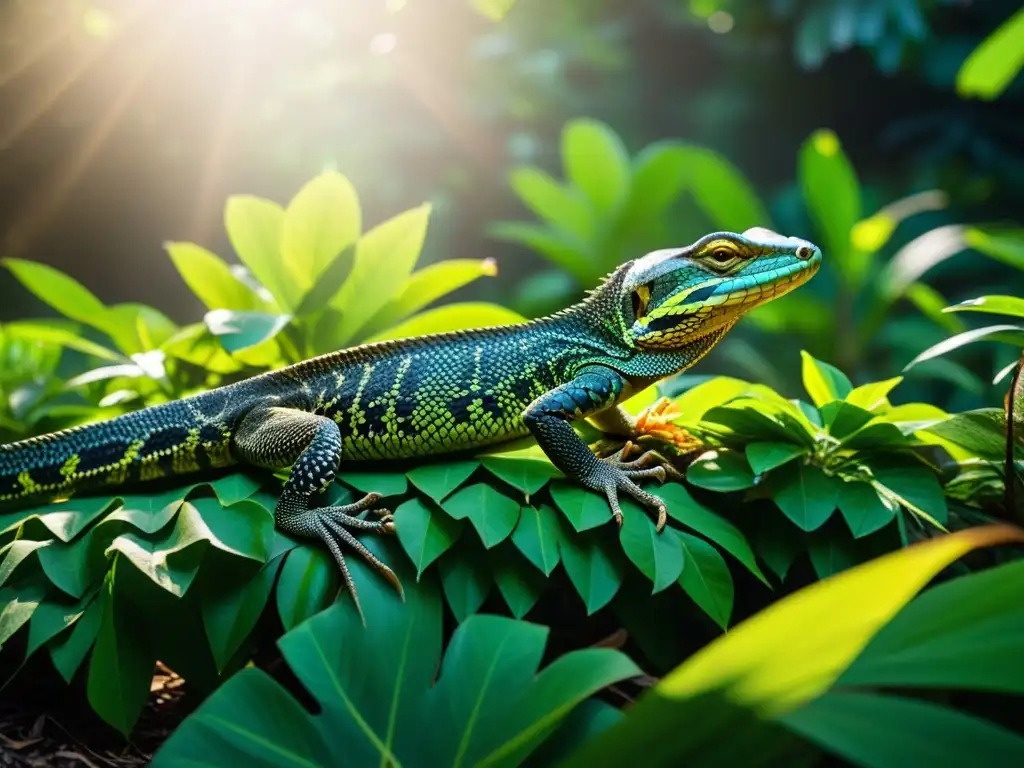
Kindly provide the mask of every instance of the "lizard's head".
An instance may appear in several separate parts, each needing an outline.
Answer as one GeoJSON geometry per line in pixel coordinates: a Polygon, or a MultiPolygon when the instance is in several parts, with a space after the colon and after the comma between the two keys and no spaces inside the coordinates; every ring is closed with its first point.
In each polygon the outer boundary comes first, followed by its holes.
{"type": "Polygon", "coordinates": [[[806,240],[783,236],[763,228],[752,228],[743,233],[717,232],[706,235],[686,248],[654,251],[636,260],[627,268],[622,285],[624,323],[633,342],[642,348],[669,349],[681,346],[736,322],[741,315],[796,288],[812,277],[820,266],[822,255],[819,248],[806,240]]]}

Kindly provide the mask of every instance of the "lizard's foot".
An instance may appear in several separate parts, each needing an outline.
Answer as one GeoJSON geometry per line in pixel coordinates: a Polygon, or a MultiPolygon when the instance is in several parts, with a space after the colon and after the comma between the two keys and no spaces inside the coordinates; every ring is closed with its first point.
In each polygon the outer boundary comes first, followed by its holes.
{"type": "Polygon", "coordinates": [[[383,497],[376,493],[369,493],[361,499],[349,504],[308,509],[294,522],[305,529],[304,533],[319,538],[327,545],[341,572],[343,580],[361,616],[362,612],[355,586],[342,551],[342,543],[353,549],[397,589],[404,599],[403,589],[395,573],[353,535],[352,530],[357,530],[375,533],[393,534],[395,530],[393,519],[389,509],[375,509],[378,520],[366,520],[355,516],[372,507],[383,497]]]}
{"type": "Polygon", "coordinates": [[[657,478],[662,484],[669,477],[679,477],[678,471],[666,463],[650,466],[659,460],[666,461],[653,451],[648,451],[638,459],[631,461],[621,461],[624,448],[612,456],[600,460],[597,468],[590,477],[584,479],[583,484],[605,494],[614,519],[620,527],[624,521],[619,501],[619,492],[623,492],[644,506],[657,512],[656,530],[660,533],[667,522],[667,507],[659,497],[640,488],[635,481],[650,477],[657,478]]]}
{"type": "Polygon", "coordinates": [[[680,410],[673,402],[663,397],[643,411],[638,415],[632,439],[638,441],[646,438],[671,447],[680,453],[688,453],[700,447],[701,441],[682,428],[672,422],[680,416],[680,410]]]}

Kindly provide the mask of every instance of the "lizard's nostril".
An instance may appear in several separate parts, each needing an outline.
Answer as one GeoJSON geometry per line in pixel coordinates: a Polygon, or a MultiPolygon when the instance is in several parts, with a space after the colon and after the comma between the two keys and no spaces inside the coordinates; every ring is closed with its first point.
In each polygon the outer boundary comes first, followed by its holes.
{"type": "Polygon", "coordinates": [[[796,253],[796,257],[802,260],[806,260],[810,259],[813,254],[813,247],[806,245],[802,245],[797,248],[796,253]]]}

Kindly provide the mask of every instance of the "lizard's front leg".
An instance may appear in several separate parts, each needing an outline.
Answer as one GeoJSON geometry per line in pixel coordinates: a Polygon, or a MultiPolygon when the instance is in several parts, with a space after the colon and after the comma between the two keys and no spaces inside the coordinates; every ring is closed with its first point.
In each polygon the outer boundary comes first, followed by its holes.
{"type": "Polygon", "coordinates": [[[239,457],[248,464],[274,469],[292,466],[275,511],[275,523],[281,530],[298,536],[318,538],[326,544],[340,568],[345,584],[361,614],[356,589],[342,552],[341,542],[354,549],[401,592],[401,586],[394,573],[353,536],[350,529],[391,533],[395,529],[388,510],[379,510],[380,519],[375,521],[362,520],[354,515],[372,507],[382,496],[372,492],[352,504],[309,508],[309,501],[313,493],[324,490],[333,482],[341,457],[341,435],[337,424],[331,419],[296,409],[283,407],[259,407],[248,413],[242,421],[234,440],[239,457]]]}
{"type": "Polygon", "coordinates": [[[587,366],[580,371],[573,380],[550,391],[531,403],[522,417],[542,449],[556,467],[569,477],[592,489],[602,491],[606,496],[614,518],[621,526],[622,514],[619,503],[619,492],[624,492],[644,505],[657,511],[657,530],[661,530],[666,523],[667,509],[662,499],[641,489],[634,481],[647,477],[655,477],[664,482],[668,474],[664,466],[642,466],[634,462],[621,462],[617,456],[599,460],[570,425],[570,421],[589,416],[612,406],[622,393],[626,383],[618,372],[603,366],[587,366]]]}

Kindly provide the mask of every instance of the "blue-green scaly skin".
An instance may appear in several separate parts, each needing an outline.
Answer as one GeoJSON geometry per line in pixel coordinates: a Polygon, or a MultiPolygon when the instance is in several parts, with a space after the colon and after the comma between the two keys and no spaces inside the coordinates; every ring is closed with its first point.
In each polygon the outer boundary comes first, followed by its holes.
{"type": "Polygon", "coordinates": [[[688,248],[656,252],[621,266],[582,302],[552,316],[522,324],[377,343],[336,352],[202,394],[93,424],[0,447],[0,505],[62,497],[78,491],[111,488],[167,477],[197,475],[240,464],[292,469],[277,510],[277,524],[292,532],[324,538],[348,575],[333,537],[355,542],[338,528],[390,529],[390,518],[372,523],[352,518],[349,508],[307,509],[311,494],[332,482],[339,462],[412,458],[473,449],[532,434],[557,467],[586,486],[606,491],[614,513],[618,511],[616,492],[623,491],[651,507],[661,503],[632,482],[657,471],[599,461],[569,426],[572,420],[601,413],[654,382],[688,368],[709,351],[745,311],[797,286],[815,273],[822,255],[812,244],[758,229],[742,234],[712,233],[688,248]]]}

